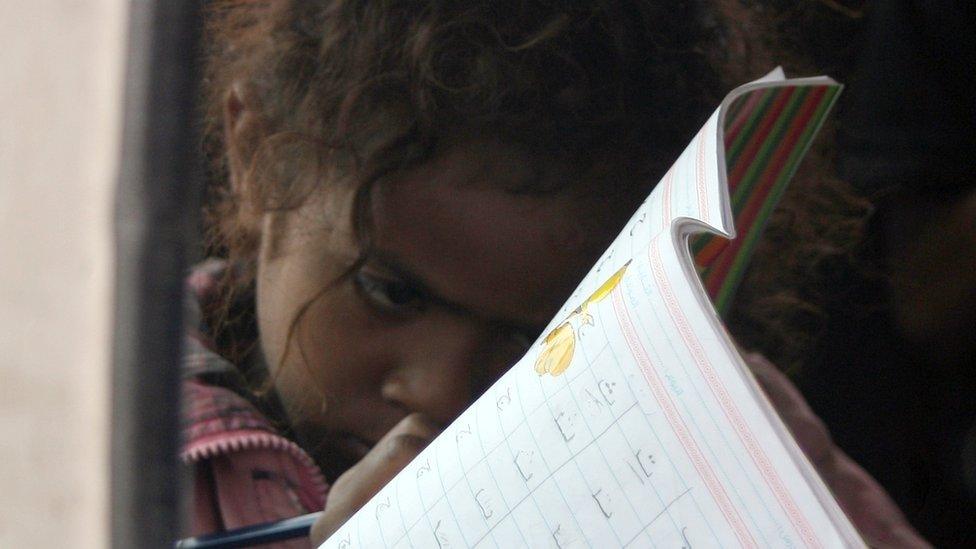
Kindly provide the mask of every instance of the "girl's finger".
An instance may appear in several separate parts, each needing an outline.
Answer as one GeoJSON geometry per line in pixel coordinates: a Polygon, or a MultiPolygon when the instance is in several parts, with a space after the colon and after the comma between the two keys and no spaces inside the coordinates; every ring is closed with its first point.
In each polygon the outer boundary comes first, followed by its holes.
{"type": "Polygon", "coordinates": [[[421,414],[411,414],[402,420],[382,438],[362,460],[337,479],[330,491],[325,511],[312,528],[310,538],[314,545],[318,545],[326,539],[367,502],[404,467],[425,448],[441,430],[440,426],[421,414]]]}
{"type": "Polygon", "coordinates": [[[840,505],[870,546],[889,549],[923,549],[932,547],[914,529],[881,485],[834,444],[825,425],[809,406],[803,396],[790,380],[763,356],[756,353],[745,353],[744,358],[773,405],[801,448],[816,468],[840,505]]]}

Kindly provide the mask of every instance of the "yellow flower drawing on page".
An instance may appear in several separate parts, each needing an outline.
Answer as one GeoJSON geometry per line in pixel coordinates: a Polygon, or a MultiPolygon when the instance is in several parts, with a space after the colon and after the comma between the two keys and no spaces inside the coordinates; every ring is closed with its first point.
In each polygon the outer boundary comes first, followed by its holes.
{"type": "Polygon", "coordinates": [[[558,376],[567,370],[572,361],[575,348],[577,330],[584,325],[592,326],[594,322],[593,318],[588,311],[589,307],[605,299],[620,283],[630,263],[628,260],[623,266],[610,277],[585,300],[582,304],[572,311],[564,321],[546,335],[542,341],[543,349],[536,361],[534,369],[541,376],[547,373],[553,376],[558,376]]]}

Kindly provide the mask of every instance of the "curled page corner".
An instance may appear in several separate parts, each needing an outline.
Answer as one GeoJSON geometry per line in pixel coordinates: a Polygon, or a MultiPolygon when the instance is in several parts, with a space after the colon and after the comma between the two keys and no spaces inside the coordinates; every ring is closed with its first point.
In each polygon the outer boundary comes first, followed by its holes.
{"type": "Polygon", "coordinates": [[[720,316],[727,312],[761,234],[770,216],[842,90],[842,86],[828,77],[819,77],[785,80],[773,78],[783,75],[778,69],[758,82],[749,83],[734,90],[725,99],[717,112],[715,158],[718,180],[715,184],[724,208],[722,214],[727,227],[734,227],[735,238],[731,241],[718,237],[695,238],[692,251],[706,291],[720,316]]]}

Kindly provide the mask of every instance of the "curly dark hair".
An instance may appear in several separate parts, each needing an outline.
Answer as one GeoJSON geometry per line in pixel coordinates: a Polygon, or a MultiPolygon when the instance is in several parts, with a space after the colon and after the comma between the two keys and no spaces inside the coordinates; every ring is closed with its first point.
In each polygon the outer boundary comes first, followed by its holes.
{"type": "Polygon", "coordinates": [[[716,36],[697,2],[651,4],[621,1],[565,1],[335,0],[329,1],[241,0],[214,2],[210,22],[206,88],[208,143],[219,168],[224,159],[221,118],[226,89],[244,83],[265,127],[258,143],[253,143],[252,173],[235,189],[224,187],[217,212],[217,243],[238,258],[251,257],[256,243],[251,214],[273,208],[294,207],[309,190],[297,166],[338,167],[352,181],[375,180],[423,162],[458,135],[475,135],[517,146],[545,165],[567,162],[581,172],[610,164],[631,175],[620,183],[646,192],[652,175],[673,158],[708,113],[724,87],[706,54],[716,36]]]}
{"type": "MultiPolygon", "coordinates": [[[[210,212],[210,252],[227,257],[239,267],[227,285],[226,297],[252,283],[258,244],[257,220],[268,210],[296,208],[323,181],[357,186],[354,230],[368,248],[368,189],[375,183],[428,160],[460,137],[475,136],[515,146],[537,160],[540,174],[552,166],[568,166],[584,180],[598,179],[617,200],[636,204],[669,165],[728,89],[773,67],[768,46],[750,46],[744,35],[766,29],[734,0],[656,2],[633,0],[215,0],[211,5],[206,56],[205,109],[206,140],[215,183],[210,212]],[[251,167],[241,181],[229,182],[222,122],[227,92],[235,86],[244,86],[263,131],[244,147],[251,167]]],[[[795,275],[774,280],[764,275],[757,278],[780,297],[771,308],[761,296],[738,301],[735,314],[745,327],[741,337],[751,346],[774,346],[796,328],[788,308],[817,309],[799,292],[795,275]]],[[[822,260],[824,255],[844,255],[857,227],[838,235],[832,212],[846,220],[863,215],[850,207],[828,207],[817,212],[834,231],[802,241],[789,236],[793,226],[816,231],[808,224],[772,223],[793,251],[768,253],[794,261],[788,272],[805,273],[805,262],[822,260]]],[[[841,188],[840,182],[819,176],[791,194],[809,199],[814,185],[841,188]]],[[[782,210],[788,219],[809,218],[805,205],[794,207],[788,194],[782,210]]],[[[512,192],[554,192],[541,176],[512,192]]],[[[761,250],[757,262],[761,272],[773,273],[761,250]]],[[[845,202],[847,194],[841,189],[831,196],[845,202]]]]}

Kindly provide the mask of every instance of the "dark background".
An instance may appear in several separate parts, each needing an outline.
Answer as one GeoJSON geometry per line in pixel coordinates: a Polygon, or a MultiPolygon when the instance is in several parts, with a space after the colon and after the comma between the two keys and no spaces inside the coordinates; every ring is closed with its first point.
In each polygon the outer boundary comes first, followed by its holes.
{"type": "MultiPolygon", "coordinates": [[[[830,40],[844,39],[851,45],[830,58],[830,45],[826,43],[820,61],[848,86],[839,104],[838,172],[875,205],[863,254],[889,277],[899,276],[898,269],[937,269],[948,257],[922,251],[901,253],[923,231],[953,252],[949,259],[976,257],[972,206],[954,226],[943,221],[945,213],[973,195],[976,105],[976,2],[881,0],[862,4],[864,16],[843,29],[847,37],[821,33],[830,40]]],[[[854,282],[838,287],[854,302],[878,304],[867,317],[844,310],[831,311],[828,331],[813,361],[797,379],[815,412],[827,423],[837,443],[885,486],[923,536],[939,547],[976,547],[976,316],[973,311],[974,278],[968,278],[969,298],[942,311],[947,322],[923,337],[897,322],[895,311],[911,315],[909,300],[888,284],[854,282]]]]}

